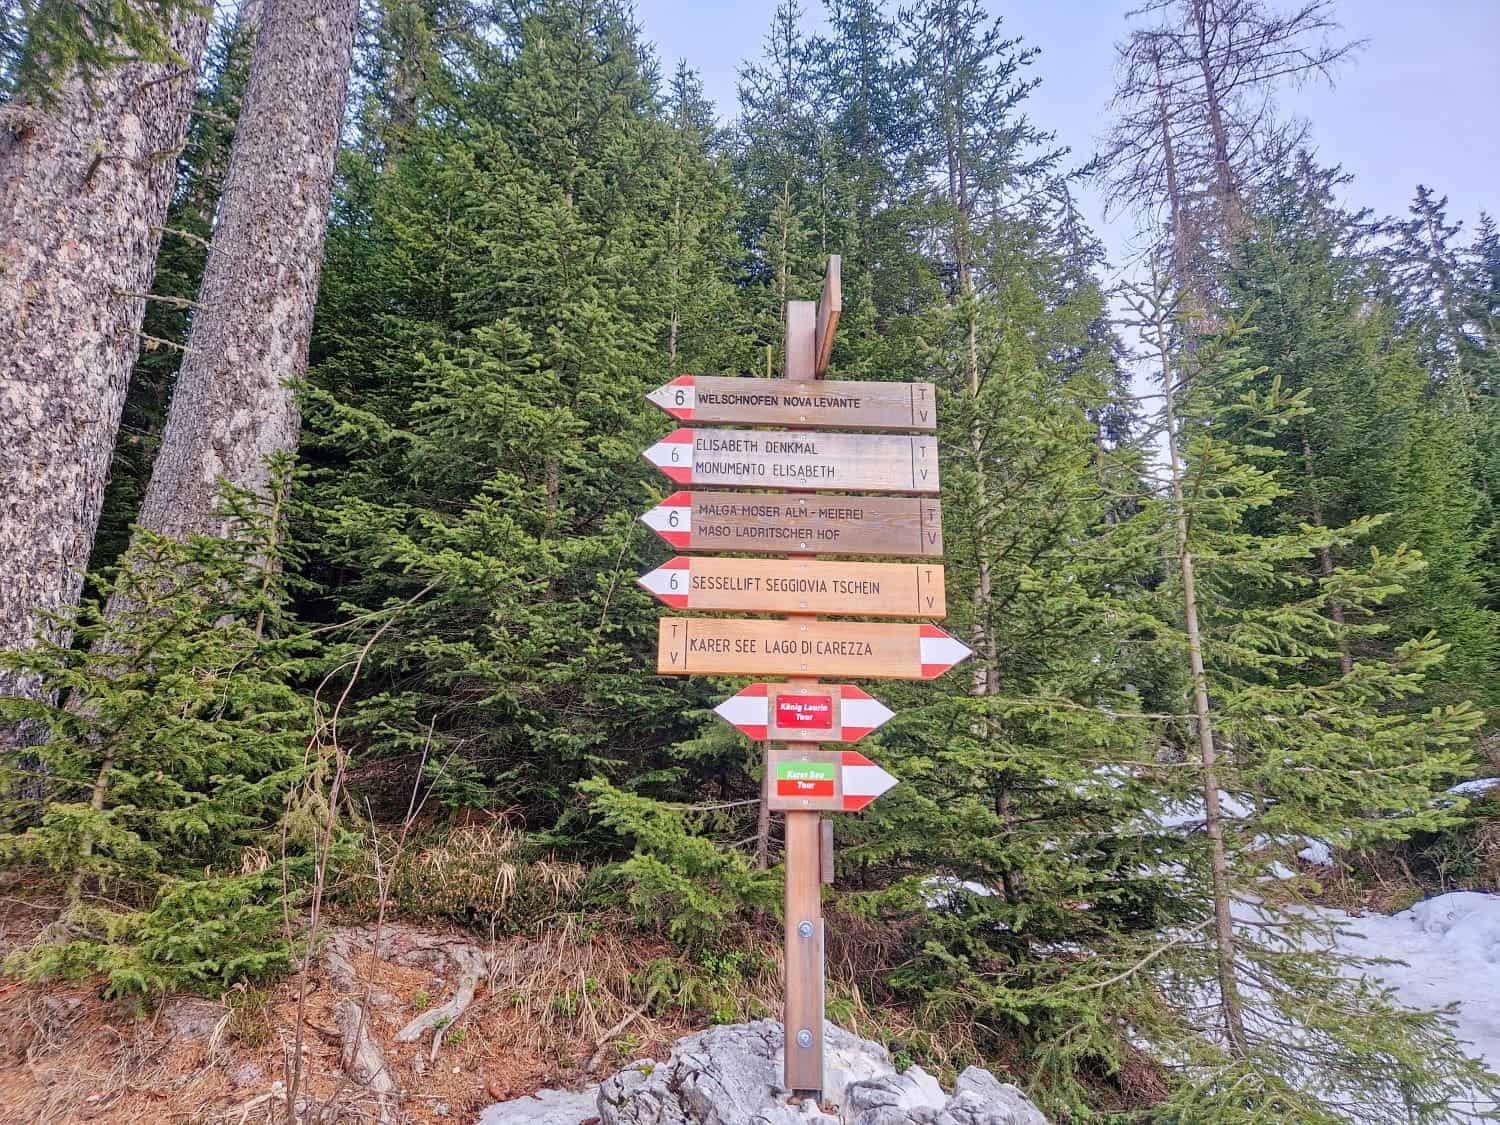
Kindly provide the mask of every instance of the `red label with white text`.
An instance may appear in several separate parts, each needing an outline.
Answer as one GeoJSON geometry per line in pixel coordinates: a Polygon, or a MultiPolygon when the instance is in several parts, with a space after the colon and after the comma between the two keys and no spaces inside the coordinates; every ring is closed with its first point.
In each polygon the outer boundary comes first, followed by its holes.
{"type": "Polygon", "coordinates": [[[831,731],[833,727],[833,696],[793,696],[783,695],[776,698],[776,725],[783,729],[798,729],[831,731]]]}

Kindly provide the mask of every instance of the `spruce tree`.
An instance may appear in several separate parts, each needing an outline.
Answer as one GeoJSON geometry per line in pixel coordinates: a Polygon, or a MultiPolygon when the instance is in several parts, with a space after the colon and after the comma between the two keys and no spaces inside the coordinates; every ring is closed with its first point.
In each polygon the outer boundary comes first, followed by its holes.
{"type": "Polygon", "coordinates": [[[1182,348],[1162,286],[1134,299],[1163,378],[1170,490],[1112,532],[1114,546],[1147,558],[1168,550],[1175,566],[1142,606],[1157,642],[1189,668],[1189,688],[1162,732],[1183,745],[1204,833],[1182,879],[1181,899],[1201,911],[1195,924],[1179,928],[1149,970],[1171,1005],[1142,1036],[1167,1056],[1184,1059],[1184,1081],[1167,1104],[1188,1117],[1227,1121],[1467,1120],[1498,1080],[1457,1048],[1437,1014],[1404,1012],[1330,952],[1325,928],[1295,905],[1294,889],[1265,881],[1262,850],[1309,836],[1346,846],[1397,840],[1455,822],[1442,790],[1472,769],[1472,744],[1483,715],[1469,704],[1419,706],[1425,675],[1443,660],[1447,645],[1432,634],[1413,639],[1382,655],[1364,654],[1345,672],[1337,659],[1340,645],[1382,633],[1372,613],[1421,571],[1422,559],[1410,550],[1354,552],[1377,521],[1261,530],[1253,518],[1295,488],[1297,468],[1274,444],[1279,433],[1308,417],[1308,396],[1248,365],[1249,327],[1231,318],[1222,333],[1182,348]],[[1310,565],[1324,547],[1337,549],[1346,562],[1326,576],[1310,565]],[[1351,610],[1344,624],[1329,620],[1330,599],[1351,610]]]}
{"type": "MultiPolygon", "coordinates": [[[[304,775],[315,720],[310,700],[294,685],[312,670],[307,640],[286,612],[283,489],[271,500],[243,495],[226,497],[222,516],[243,529],[236,538],[174,542],[142,532],[135,566],[95,579],[100,592],[58,629],[76,636],[78,647],[47,643],[3,659],[10,668],[35,678],[61,704],[5,700],[0,718],[38,723],[48,732],[33,764],[10,755],[0,762],[0,787],[13,795],[26,793],[30,770],[45,776],[44,797],[13,796],[3,808],[10,835],[0,838],[0,857],[9,867],[43,869],[66,885],[66,908],[44,943],[15,956],[7,967],[35,976],[103,974],[108,994],[152,997],[180,989],[220,991],[238,981],[269,977],[291,966],[283,913],[284,872],[272,859],[291,790],[304,775]],[[105,603],[116,596],[129,610],[106,615],[105,603]]],[[[298,849],[295,832],[289,846],[295,879],[298,849]]]]}

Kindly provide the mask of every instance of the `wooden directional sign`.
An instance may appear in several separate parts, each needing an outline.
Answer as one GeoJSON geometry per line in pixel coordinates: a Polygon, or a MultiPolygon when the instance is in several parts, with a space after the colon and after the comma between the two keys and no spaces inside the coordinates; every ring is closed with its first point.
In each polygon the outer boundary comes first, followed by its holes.
{"type": "Polygon", "coordinates": [[[939,490],[937,439],[927,436],[759,431],[680,428],[646,450],[643,456],[677,483],[696,485],[936,494],[939,490]]]}
{"type": "Polygon", "coordinates": [[[658,672],[668,674],[823,675],[878,679],[934,679],[971,654],[966,646],[936,626],[924,624],[794,620],[688,618],[667,617],[659,620],[658,672]]]}
{"type": "Polygon", "coordinates": [[[640,518],[673,547],[685,550],[788,554],[829,554],[938,558],[943,552],[941,505],[938,500],[903,497],[832,496],[678,491],[640,518]]]}
{"type": "Polygon", "coordinates": [[[843,615],[850,616],[943,618],[946,614],[944,567],[932,564],[867,563],[798,559],[751,559],[679,556],[640,577],[637,583],[672,608],[700,611],[737,611],[843,615]]]}
{"type": "Polygon", "coordinates": [[[897,784],[899,780],[856,751],[816,751],[797,748],[772,748],[767,756],[767,768],[770,772],[769,807],[772,811],[859,811],[897,784]]]}
{"type": "Polygon", "coordinates": [[[933,432],[937,426],[933,385],[918,383],[838,381],[834,382],[683,375],[647,394],[647,399],[675,418],[691,422],[775,426],[825,426],[842,429],[933,432]]]}
{"type": "Polygon", "coordinates": [[[847,684],[815,684],[754,683],[715,708],[715,713],[755,741],[821,741],[854,743],[882,725],[895,714],[877,700],[857,687],[847,684]]]}

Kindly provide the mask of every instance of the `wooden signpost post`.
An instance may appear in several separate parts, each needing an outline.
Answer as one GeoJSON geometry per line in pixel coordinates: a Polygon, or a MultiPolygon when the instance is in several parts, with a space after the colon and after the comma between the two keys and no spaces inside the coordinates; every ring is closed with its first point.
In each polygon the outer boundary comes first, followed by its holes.
{"type": "Polygon", "coordinates": [[[785,683],[754,683],[715,709],[720,716],[767,746],[763,808],[785,813],[785,1086],[793,1095],[820,1097],[823,1089],[824,941],[820,886],[833,880],[831,824],[820,813],[858,811],[898,781],[855,750],[823,751],[821,742],[856,742],[893,716],[888,709],[853,685],[821,683],[818,675],[931,680],[970,655],[968,648],[933,623],[823,620],[817,615],[941,619],[946,612],[941,519],[934,389],[925,383],[823,382],[841,309],[839,257],[831,256],[820,301],[787,303],[785,379],[680,376],[646,397],[681,421],[779,429],[680,428],[643,454],[674,481],[694,489],[673,494],[641,519],[678,550],[784,556],[778,559],[677,557],[642,576],[641,585],[676,610],[788,614],[782,618],[664,618],[659,621],[658,671],[671,674],[787,675],[785,683]],[[820,555],[921,559],[915,563],[835,562],[820,555]],[[703,487],[784,490],[747,492],[700,491],[703,487]],[[812,427],[876,431],[872,433],[823,432],[812,427]]]}

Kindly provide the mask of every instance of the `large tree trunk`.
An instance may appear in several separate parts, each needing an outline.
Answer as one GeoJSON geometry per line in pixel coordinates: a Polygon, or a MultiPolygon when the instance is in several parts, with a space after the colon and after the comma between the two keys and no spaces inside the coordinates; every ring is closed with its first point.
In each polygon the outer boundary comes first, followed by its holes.
{"type": "Polygon", "coordinates": [[[252,491],[265,491],[269,480],[268,457],[296,447],[301,425],[290,383],[305,371],[330,203],[332,179],[350,69],[357,0],[264,0],[249,84],[245,94],[196,315],[140,519],[142,526],[179,541],[195,534],[232,535],[219,505],[221,483],[252,491]]]}
{"type": "MultiPolygon", "coordinates": [[[[185,64],[130,64],[106,71],[87,89],[78,77],[67,78],[52,108],[17,100],[0,109],[0,518],[0,650],[27,649],[45,626],[38,615],[68,610],[76,604],[100,513],[130,372],[137,358],[146,294],[152,281],[164,220],[174,190],[176,158],[184,138],[208,26],[203,15],[183,12],[174,19],[169,42],[185,64]]],[[[35,696],[37,684],[0,670],[0,695],[35,696]]],[[[29,742],[25,731],[0,729],[0,749],[29,742]]]]}

